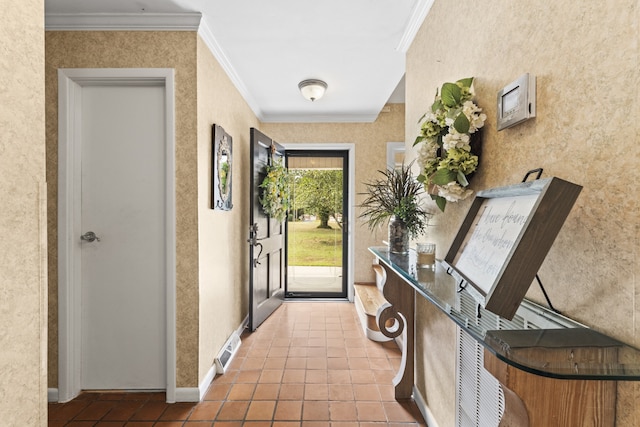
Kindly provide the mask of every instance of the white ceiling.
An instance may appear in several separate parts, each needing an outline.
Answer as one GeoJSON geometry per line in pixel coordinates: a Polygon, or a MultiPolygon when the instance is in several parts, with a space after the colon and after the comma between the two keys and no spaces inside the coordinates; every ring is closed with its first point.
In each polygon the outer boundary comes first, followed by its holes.
{"type": "Polygon", "coordinates": [[[405,53],[434,0],[255,0],[45,0],[46,29],[108,29],[145,28],[143,20],[169,22],[192,22],[258,118],[265,122],[368,122],[374,120],[386,102],[404,102],[405,53]],[[328,85],[326,96],[312,103],[301,96],[297,86],[300,81],[309,78],[323,79],[328,85]],[[108,21],[119,25],[103,25],[108,21]]]}

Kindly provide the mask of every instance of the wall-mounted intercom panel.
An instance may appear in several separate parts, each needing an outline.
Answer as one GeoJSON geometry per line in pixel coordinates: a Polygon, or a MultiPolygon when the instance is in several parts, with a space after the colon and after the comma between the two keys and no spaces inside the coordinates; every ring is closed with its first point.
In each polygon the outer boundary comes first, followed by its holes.
{"type": "Polygon", "coordinates": [[[514,126],[528,119],[536,116],[536,77],[526,73],[499,91],[497,97],[497,127],[498,131],[514,126]]]}

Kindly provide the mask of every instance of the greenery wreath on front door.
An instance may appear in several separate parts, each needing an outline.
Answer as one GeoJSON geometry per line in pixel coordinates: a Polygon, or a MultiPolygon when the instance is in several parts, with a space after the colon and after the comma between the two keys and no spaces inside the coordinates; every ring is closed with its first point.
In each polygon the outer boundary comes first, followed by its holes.
{"type": "Polygon", "coordinates": [[[277,159],[273,156],[271,164],[266,166],[266,175],[259,187],[263,190],[260,198],[260,202],[265,213],[272,218],[281,222],[285,220],[290,206],[290,198],[288,180],[288,172],[281,159],[277,159]]]}

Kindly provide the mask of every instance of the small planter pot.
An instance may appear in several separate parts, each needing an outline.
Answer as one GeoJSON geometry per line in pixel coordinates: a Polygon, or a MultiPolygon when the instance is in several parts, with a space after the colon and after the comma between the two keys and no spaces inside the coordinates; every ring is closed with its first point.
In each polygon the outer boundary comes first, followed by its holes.
{"type": "Polygon", "coordinates": [[[389,222],[388,231],[388,240],[390,252],[398,254],[407,254],[409,250],[409,233],[405,222],[392,216],[389,222]]]}

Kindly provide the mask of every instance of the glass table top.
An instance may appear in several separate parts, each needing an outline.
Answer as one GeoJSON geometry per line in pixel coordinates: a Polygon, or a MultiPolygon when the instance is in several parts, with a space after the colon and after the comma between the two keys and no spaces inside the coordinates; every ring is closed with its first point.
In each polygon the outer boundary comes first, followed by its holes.
{"type": "Polygon", "coordinates": [[[416,267],[416,252],[411,249],[407,255],[391,254],[387,247],[370,247],[370,251],[377,257],[380,263],[394,272],[420,295],[436,306],[459,326],[499,359],[508,364],[533,374],[561,379],[640,380],[640,350],[598,332],[540,305],[525,299],[512,320],[507,320],[481,307],[471,293],[459,286],[441,262],[436,262],[436,269],[416,267]]]}

